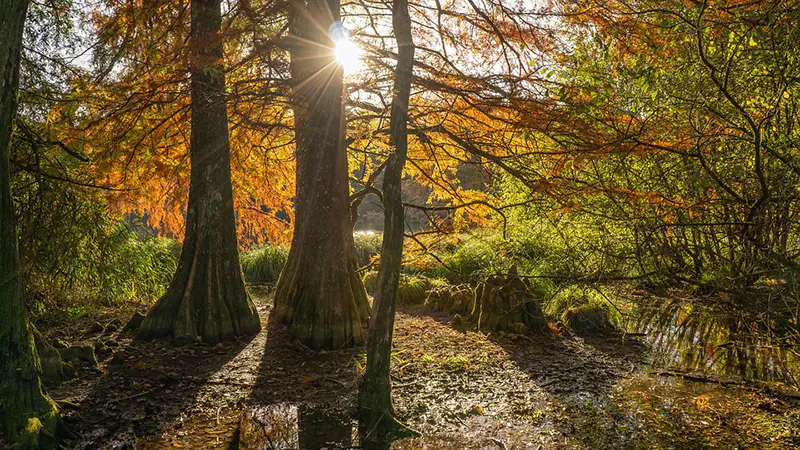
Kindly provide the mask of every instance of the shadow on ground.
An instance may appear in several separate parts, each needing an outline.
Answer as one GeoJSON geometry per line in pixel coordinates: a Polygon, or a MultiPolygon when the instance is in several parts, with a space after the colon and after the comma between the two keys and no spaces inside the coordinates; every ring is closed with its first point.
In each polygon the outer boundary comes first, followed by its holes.
{"type": "Polygon", "coordinates": [[[215,373],[241,353],[250,341],[245,340],[213,346],[199,344],[176,346],[158,341],[147,342],[133,341],[130,333],[122,333],[115,338],[119,348],[103,366],[102,371],[95,380],[76,380],[53,390],[53,397],[61,403],[67,424],[78,437],[63,444],[68,448],[82,449],[97,448],[131,448],[137,445],[140,437],[158,435],[173,428],[180,428],[196,408],[199,391],[210,382],[215,373]]]}

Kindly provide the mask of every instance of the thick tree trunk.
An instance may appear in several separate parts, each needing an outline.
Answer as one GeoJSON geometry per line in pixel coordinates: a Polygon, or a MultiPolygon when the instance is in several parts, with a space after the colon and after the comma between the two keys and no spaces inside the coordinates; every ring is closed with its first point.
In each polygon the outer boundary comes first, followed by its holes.
{"type": "Polygon", "coordinates": [[[138,333],[138,338],[147,339],[172,336],[178,343],[195,340],[212,343],[238,336],[256,334],[261,328],[256,308],[248,295],[242,278],[238,252],[230,169],[230,153],[225,95],[225,80],[222,59],[221,13],[219,0],[191,0],[191,44],[192,50],[190,63],[192,106],[191,141],[191,179],[185,237],[177,271],[166,294],[157,303],[144,321],[138,333]]]}
{"type": "Polygon", "coordinates": [[[407,0],[393,0],[393,23],[395,36],[398,44],[398,59],[395,71],[394,94],[392,102],[390,124],[390,137],[394,152],[389,158],[383,182],[383,201],[385,213],[385,223],[377,286],[370,323],[367,351],[367,363],[365,376],[360,391],[360,420],[366,441],[408,430],[394,419],[391,405],[390,358],[397,297],[401,266],[404,234],[404,210],[401,197],[402,174],[407,152],[407,132],[408,110],[414,54],[407,0]]]}
{"type": "Polygon", "coordinates": [[[22,448],[54,447],[54,436],[58,414],[56,406],[43,392],[39,376],[40,366],[26,312],[23,298],[12,197],[10,187],[10,141],[13,117],[15,113],[22,35],[28,4],[27,0],[0,0],[0,90],[0,448],[4,441],[20,443],[22,448]]]}
{"type": "Polygon", "coordinates": [[[293,83],[293,104],[295,119],[297,174],[296,217],[293,240],[287,263],[278,283],[275,297],[277,318],[291,327],[293,335],[312,349],[330,349],[356,345],[363,343],[363,328],[368,320],[369,306],[366,293],[357,272],[357,263],[348,206],[349,190],[343,103],[343,71],[334,59],[334,44],[329,34],[330,25],[339,19],[339,0],[296,0],[291,3],[291,68],[293,83]]]}

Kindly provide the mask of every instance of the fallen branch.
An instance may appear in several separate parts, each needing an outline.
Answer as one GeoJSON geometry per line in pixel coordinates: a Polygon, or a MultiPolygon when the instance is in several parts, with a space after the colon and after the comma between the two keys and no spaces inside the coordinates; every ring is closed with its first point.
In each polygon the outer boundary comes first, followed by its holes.
{"type": "Polygon", "coordinates": [[[691,381],[717,384],[724,387],[735,386],[754,391],[758,391],[771,396],[796,400],[800,400],[800,393],[784,392],[771,387],[761,382],[753,380],[743,380],[739,381],[733,380],[721,380],[717,378],[703,375],[676,371],[664,370],[650,371],[650,375],[655,375],[669,377],[676,377],[685,379],[691,381]]]}

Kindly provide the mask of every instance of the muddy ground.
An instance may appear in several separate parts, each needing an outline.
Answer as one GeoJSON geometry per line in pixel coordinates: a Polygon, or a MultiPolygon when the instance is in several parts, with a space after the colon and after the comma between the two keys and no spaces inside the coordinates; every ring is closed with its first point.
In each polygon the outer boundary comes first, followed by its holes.
{"type": "MultiPolygon", "coordinates": [[[[396,324],[393,363],[394,398],[398,416],[423,436],[395,442],[391,448],[479,448],[484,449],[609,448],[800,448],[800,401],[791,395],[780,395],[732,380],[702,382],[649,364],[648,349],[637,336],[611,333],[585,338],[551,332],[528,335],[466,333],[448,327],[448,316],[416,306],[400,308],[396,324]]],[[[107,349],[98,368],[83,367],[77,378],[47,389],[60,404],[68,425],[78,437],[64,442],[64,448],[84,449],[107,448],[246,448],[239,431],[243,416],[272,437],[259,444],[266,448],[333,448],[360,446],[354,419],[358,372],[364,363],[363,348],[317,353],[292,340],[285,330],[268,318],[271,307],[269,291],[253,289],[264,329],[252,339],[229,344],[173,346],[164,343],[132,341],[132,333],[95,325],[113,322],[114,314],[59,321],[42,321],[38,325],[49,338],[94,345],[99,340],[107,349]]]]}

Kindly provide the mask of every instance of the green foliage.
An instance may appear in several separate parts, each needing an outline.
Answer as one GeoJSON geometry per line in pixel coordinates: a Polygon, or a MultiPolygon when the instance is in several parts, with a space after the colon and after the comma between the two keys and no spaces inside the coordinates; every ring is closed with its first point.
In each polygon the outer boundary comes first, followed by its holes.
{"type": "Polygon", "coordinates": [[[444,279],[451,284],[459,284],[480,281],[495,273],[507,271],[513,262],[502,248],[507,244],[498,232],[491,230],[480,230],[479,232],[462,234],[454,237],[450,240],[432,249],[435,256],[427,255],[409,262],[405,267],[406,272],[421,274],[431,278],[444,279]]]}
{"type": "MultiPolygon", "coordinates": [[[[43,312],[53,306],[81,306],[85,303],[118,306],[129,302],[152,301],[164,292],[176,269],[180,246],[175,240],[156,237],[133,216],[125,218],[113,216],[99,190],[85,188],[66,182],[40,177],[24,172],[18,172],[12,179],[12,192],[15,203],[21,264],[26,277],[27,298],[32,312],[43,312]]],[[[18,157],[32,157],[24,151],[35,151],[22,145],[18,150],[18,157]]],[[[62,166],[68,168],[75,166],[67,161],[63,161],[62,166]]]]}
{"type": "MultiPolygon", "coordinates": [[[[163,294],[176,269],[180,248],[175,240],[149,236],[143,237],[124,222],[109,222],[104,226],[71,235],[72,239],[57,239],[39,242],[36,254],[27,254],[26,263],[29,268],[28,289],[32,309],[40,312],[55,304],[99,303],[108,306],[117,306],[130,302],[152,301],[163,294]]],[[[85,314],[85,307],[70,308],[71,314],[85,314]]]]}
{"type": "MultiPolygon", "coordinates": [[[[397,302],[403,304],[422,304],[427,296],[428,291],[446,285],[447,280],[439,278],[432,278],[418,274],[401,274],[400,283],[399,282],[397,302]]],[[[370,271],[365,273],[362,279],[368,294],[374,295],[377,288],[377,271],[370,271]]]]}
{"type": "Polygon", "coordinates": [[[548,221],[529,219],[530,211],[519,210],[511,214],[508,230],[504,238],[500,230],[486,229],[459,235],[452,240],[433,249],[434,256],[427,255],[407,264],[405,270],[411,273],[420,273],[432,278],[444,278],[452,284],[471,283],[484,280],[493,275],[507,273],[513,265],[521,276],[531,279],[534,292],[538,298],[547,299],[553,295],[560,284],[579,279],[596,279],[601,280],[605,277],[636,275],[636,267],[627,260],[611,257],[607,254],[624,254],[631,248],[621,231],[613,232],[603,228],[596,228],[575,218],[562,217],[558,225],[548,221]]]}
{"type": "Polygon", "coordinates": [[[359,267],[364,267],[370,265],[374,257],[378,256],[381,251],[383,237],[382,233],[372,232],[373,231],[365,232],[354,232],[354,239],[357,258],[359,267]]]}
{"type": "Polygon", "coordinates": [[[618,305],[613,304],[608,291],[599,287],[583,285],[570,285],[558,291],[545,306],[544,311],[546,315],[578,332],[592,332],[617,326],[621,326],[623,317],[618,305]]]}
{"type": "Polygon", "coordinates": [[[280,246],[267,245],[255,248],[241,254],[241,262],[245,281],[249,283],[256,284],[276,283],[287,260],[288,256],[288,248],[280,246]]]}

